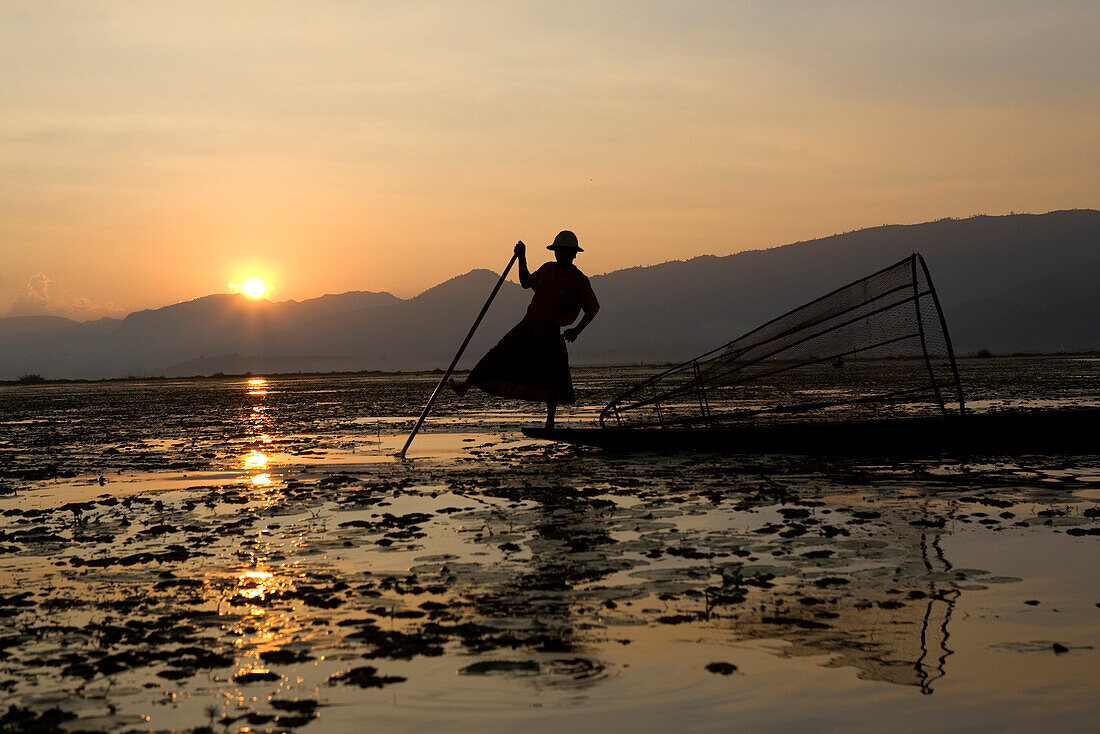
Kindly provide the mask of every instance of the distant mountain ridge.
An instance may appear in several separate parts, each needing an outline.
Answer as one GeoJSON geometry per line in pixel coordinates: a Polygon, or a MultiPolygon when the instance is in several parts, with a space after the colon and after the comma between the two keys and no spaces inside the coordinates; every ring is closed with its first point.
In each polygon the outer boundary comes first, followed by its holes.
{"type": "MultiPolygon", "coordinates": [[[[1100,211],[1072,210],[1038,215],[982,216],[909,225],[886,225],[773,248],[620,270],[590,279],[603,307],[599,316],[570,351],[574,363],[676,362],[713,348],[798,305],[918,251],[926,257],[958,352],[1083,351],[1100,349],[1100,309],[1096,285],[1100,276],[1100,211]]],[[[401,299],[390,294],[357,291],[294,302],[255,301],[239,295],[213,295],[111,319],[80,323],[53,316],[0,317],[0,380],[36,372],[46,377],[90,378],[157,375],[176,376],[213,373],[425,369],[446,366],[498,276],[488,270],[475,270],[439,284],[413,298],[401,299]]],[[[530,295],[511,282],[504,285],[463,361],[467,367],[521,317],[530,295]]]]}

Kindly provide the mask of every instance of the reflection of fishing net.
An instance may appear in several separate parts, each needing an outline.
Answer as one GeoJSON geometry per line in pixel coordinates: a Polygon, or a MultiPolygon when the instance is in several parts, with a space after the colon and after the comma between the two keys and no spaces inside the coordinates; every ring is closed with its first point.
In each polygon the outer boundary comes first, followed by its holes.
{"type": "Polygon", "coordinates": [[[829,595],[827,620],[809,613],[818,607],[790,607],[789,601],[811,587],[807,579],[794,587],[781,583],[770,589],[754,591],[756,604],[742,606],[732,630],[737,639],[781,639],[786,643],[781,650],[782,656],[829,656],[829,667],[851,666],[859,670],[858,678],[919,687],[922,693],[931,694],[937,681],[946,675],[948,659],[955,653],[949,646],[949,629],[961,591],[952,580],[952,564],[945,559],[936,531],[922,529],[917,533],[903,522],[898,534],[888,533],[878,550],[865,550],[864,561],[882,566],[851,574],[839,597],[818,588],[812,594],[829,595]]]}
{"type": "Polygon", "coordinates": [[[603,411],[599,420],[604,427],[728,427],[752,421],[773,422],[864,419],[868,418],[963,413],[963,396],[946,326],[924,259],[916,253],[898,263],[846,286],[790,312],[717,349],[645,381],[616,398],[603,411]]]}

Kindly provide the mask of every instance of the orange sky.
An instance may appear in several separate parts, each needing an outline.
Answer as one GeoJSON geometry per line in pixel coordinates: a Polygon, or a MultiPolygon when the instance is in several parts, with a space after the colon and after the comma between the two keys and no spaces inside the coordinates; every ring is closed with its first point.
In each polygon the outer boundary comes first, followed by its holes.
{"type": "Polygon", "coordinates": [[[186,300],[256,275],[274,284],[270,297],[280,300],[362,288],[407,296],[473,267],[502,268],[516,239],[541,248],[563,227],[576,230],[586,251],[577,263],[590,274],[706,253],[725,254],[870,226],[959,216],[1100,206],[1100,3],[1090,2],[610,2],[375,3],[335,2],[7,2],[0,7],[0,314],[46,312],[83,318],[186,300]]]}

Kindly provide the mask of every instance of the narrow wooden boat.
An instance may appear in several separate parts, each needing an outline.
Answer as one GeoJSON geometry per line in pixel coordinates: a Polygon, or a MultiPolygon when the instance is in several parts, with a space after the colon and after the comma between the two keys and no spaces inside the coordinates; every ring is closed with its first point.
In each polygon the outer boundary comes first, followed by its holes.
{"type": "Polygon", "coordinates": [[[527,437],[598,447],[615,451],[664,452],[689,450],[718,451],[725,453],[758,454],[912,456],[947,454],[1023,455],[1030,454],[1100,454],[1100,408],[1071,408],[1054,410],[1009,411],[921,418],[872,420],[859,422],[812,423],[746,426],[734,428],[527,428],[522,431],[527,437]]]}

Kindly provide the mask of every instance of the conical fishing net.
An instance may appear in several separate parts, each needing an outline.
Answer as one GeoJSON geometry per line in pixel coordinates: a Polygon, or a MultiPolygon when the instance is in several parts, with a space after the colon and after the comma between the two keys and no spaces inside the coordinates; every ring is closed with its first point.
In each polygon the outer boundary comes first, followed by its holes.
{"type": "Polygon", "coordinates": [[[756,422],[769,423],[854,420],[888,417],[961,414],[964,410],[962,390],[942,313],[924,259],[916,252],[899,263],[854,282],[790,312],[710,352],[649,379],[616,398],[603,411],[599,420],[604,427],[644,428],[648,427],[713,428],[742,426],[756,422]]]}

